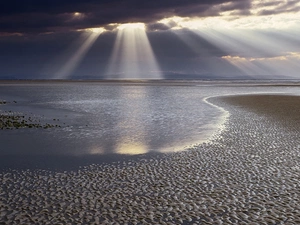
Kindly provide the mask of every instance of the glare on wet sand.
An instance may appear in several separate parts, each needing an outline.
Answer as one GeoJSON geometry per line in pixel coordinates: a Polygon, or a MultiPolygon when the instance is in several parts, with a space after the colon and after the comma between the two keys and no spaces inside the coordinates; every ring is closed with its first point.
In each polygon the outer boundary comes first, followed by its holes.
{"type": "MultiPolygon", "coordinates": [[[[224,130],[210,142],[183,152],[168,154],[159,159],[144,159],[122,162],[115,164],[90,165],[73,172],[56,172],[37,170],[26,170],[22,171],[12,170],[0,173],[0,223],[25,224],[178,224],[300,224],[300,183],[299,176],[300,148],[299,129],[288,129],[280,123],[275,123],[266,113],[260,114],[247,108],[227,103],[217,98],[212,98],[207,100],[227,110],[231,113],[224,130]]],[[[276,105],[276,100],[270,107],[276,105]]]]}

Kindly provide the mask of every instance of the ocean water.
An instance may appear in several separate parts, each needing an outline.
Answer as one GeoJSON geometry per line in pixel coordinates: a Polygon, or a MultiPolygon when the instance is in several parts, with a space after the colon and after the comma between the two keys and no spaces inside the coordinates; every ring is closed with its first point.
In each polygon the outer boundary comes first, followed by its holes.
{"type": "Polygon", "coordinates": [[[166,153],[185,150],[189,147],[198,145],[212,137],[221,127],[228,115],[224,110],[207,102],[206,99],[213,96],[238,94],[271,93],[300,94],[299,88],[291,86],[268,86],[237,84],[200,82],[164,83],[132,83],[70,82],[43,82],[39,83],[14,83],[0,84],[0,100],[14,101],[18,102],[0,106],[1,111],[8,111],[29,116],[44,123],[60,124],[61,128],[39,129],[24,129],[0,131],[0,155],[2,167],[46,167],[77,164],[83,159],[88,159],[96,162],[113,157],[133,157],[137,155],[166,153]]]}

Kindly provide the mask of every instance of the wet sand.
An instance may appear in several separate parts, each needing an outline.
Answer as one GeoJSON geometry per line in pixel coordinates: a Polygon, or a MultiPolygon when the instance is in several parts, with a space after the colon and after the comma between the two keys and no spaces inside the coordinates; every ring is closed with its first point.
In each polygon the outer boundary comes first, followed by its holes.
{"type": "Polygon", "coordinates": [[[275,123],[281,123],[281,125],[288,129],[299,131],[300,129],[300,96],[280,95],[245,95],[243,96],[234,96],[220,97],[220,101],[221,100],[234,106],[243,108],[250,111],[262,116],[266,116],[270,120],[271,120],[275,123]]]}
{"type": "Polygon", "coordinates": [[[167,154],[159,158],[134,160],[112,164],[94,164],[72,172],[57,172],[42,170],[12,170],[0,173],[0,223],[21,224],[121,224],[300,224],[300,136],[298,123],[299,119],[297,109],[293,108],[299,97],[261,96],[223,97],[207,99],[212,103],[221,107],[230,112],[230,116],[226,122],[225,128],[213,137],[211,141],[183,152],[167,154]]]}

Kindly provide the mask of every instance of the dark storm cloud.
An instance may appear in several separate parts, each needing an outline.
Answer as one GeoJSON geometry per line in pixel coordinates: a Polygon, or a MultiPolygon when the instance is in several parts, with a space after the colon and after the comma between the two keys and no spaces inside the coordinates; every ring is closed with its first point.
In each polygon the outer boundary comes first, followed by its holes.
{"type": "Polygon", "coordinates": [[[217,15],[221,12],[234,9],[244,11],[250,7],[250,0],[184,0],[143,1],[137,0],[103,0],[99,1],[93,0],[54,0],[50,1],[30,0],[18,1],[20,0],[13,0],[9,1],[5,1],[0,4],[0,32],[46,32],[60,30],[65,30],[99,26],[104,26],[110,23],[139,22],[152,23],[160,19],[171,16],[182,16],[195,17],[212,16],[217,15]],[[84,13],[80,16],[74,16],[74,12],[79,12],[84,13]],[[227,6],[219,6],[223,3],[228,3],[227,6]]]}
{"type": "Polygon", "coordinates": [[[57,13],[74,12],[78,11],[83,12],[95,12],[102,8],[111,10],[120,8],[126,11],[132,9],[130,8],[144,10],[146,9],[155,13],[157,11],[164,10],[171,11],[193,6],[203,6],[204,8],[208,8],[213,5],[229,2],[247,2],[247,0],[184,0],[186,1],[178,0],[148,1],[134,0],[63,0],[65,1],[59,0],[44,1],[36,0],[25,0],[21,1],[17,0],[12,0],[10,1],[6,1],[0,4],[0,13],[3,14],[30,13],[38,12],[57,13]]]}
{"type": "Polygon", "coordinates": [[[178,25],[178,23],[171,19],[166,22],[164,23],[159,22],[151,23],[147,24],[147,30],[150,31],[164,31],[169,30],[174,27],[177,27],[178,25]]]}
{"type": "Polygon", "coordinates": [[[250,15],[251,2],[249,1],[247,2],[246,0],[245,2],[241,1],[236,1],[238,2],[231,2],[228,4],[224,5],[220,7],[219,11],[235,11],[230,15],[250,15]]]}
{"type": "Polygon", "coordinates": [[[265,4],[261,4],[258,6],[273,6],[274,8],[270,10],[266,10],[266,9],[259,11],[258,15],[270,15],[284,13],[295,12],[299,12],[300,10],[300,6],[296,6],[299,2],[299,0],[292,0],[290,1],[283,2],[281,1],[269,2],[265,4]]]}
{"type": "Polygon", "coordinates": [[[151,23],[153,24],[148,24],[147,26],[147,30],[152,31],[160,31],[169,30],[170,28],[170,26],[165,25],[167,24],[161,23],[151,23]]]}

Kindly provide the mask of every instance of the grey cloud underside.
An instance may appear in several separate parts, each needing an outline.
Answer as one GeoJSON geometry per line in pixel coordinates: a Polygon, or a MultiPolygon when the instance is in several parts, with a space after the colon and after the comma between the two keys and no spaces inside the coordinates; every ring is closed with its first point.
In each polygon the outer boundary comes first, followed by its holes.
{"type": "Polygon", "coordinates": [[[87,28],[92,27],[106,26],[111,23],[143,22],[149,25],[149,30],[165,30],[168,28],[161,24],[156,24],[159,19],[173,16],[192,17],[218,16],[222,12],[230,12],[234,16],[244,16],[251,15],[251,9],[256,6],[257,15],[265,15],[278,14],[288,12],[300,12],[300,7],[298,6],[299,0],[282,1],[284,0],[263,2],[253,5],[251,0],[174,0],[152,1],[130,0],[53,0],[49,1],[31,0],[25,0],[23,1],[15,0],[3,1],[0,4],[0,33],[37,33],[62,31],[87,28]],[[82,16],[76,17],[72,17],[73,12],[82,12],[82,16]],[[270,9],[264,7],[272,7],[270,9]]]}
{"type": "Polygon", "coordinates": [[[156,31],[161,30],[159,31],[169,30],[171,27],[163,23],[152,23],[147,25],[147,30],[152,31],[156,31]]]}
{"type": "Polygon", "coordinates": [[[21,1],[13,0],[2,3],[0,10],[0,32],[43,32],[67,29],[74,29],[98,26],[104,26],[110,23],[139,22],[152,23],[160,19],[170,16],[188,16],[192,17],[213,16],[218,15],[220,12],[234,9],[242,12],[247,11],[250,7],[250,0],[185,0],[144,1],[130,0],[114,0],[108,1],[104,0],[100,1],[89,0],[83,1],[84,0],[63,1],[59,0],[45,1],[35,0],[21,1]],[[75,12],[81,12],[86,15],[78,19],[69,17],[75,12]],[[228,3],[226,7],[220,7],[220,3],[228,3]]]}
{"type": "Polygon", "coordinates": [[[120,9],[124,10],[135,9],[139,9],[143,10],[147,9],[151,11],[157,11],[169,9],[170,10],[174,10],[182,8],[198,6],[201,5],[206,7],[227,2],[242,2],[249,2],[246,0],[184,0],[186,1],[178,0],[148,1],[134,0],[63,0],[65,1],[57,0],[48,1],[32,0],[25,0],[21,1],[17,0],[12,0],[10,1],[6,1],[1,4],[0,13],[3,14],[34,13],[49,13],[58,14],[62,13],[79,11],[82,12],[96,12],[102,8],[111,10],[111,11],[120,9]]]}
{"type": "Polygon", "coordinates": [[[300,7],[296,5],[300,2],[297,0],[291,0],[286,2],[278,1],[263,3],[261,3],[260,6],[271,6],[275,7],[271,10],[266,10],[266,9],[259,11],[258,15],[270,15],[283,13],[290,12],[298,12],[300,11],[300,7]]]}
{"type": "Polygon", "coordinates": [[[259,14],[260,16],[269,15],[284,13],[295,13],[300,11],[300,6],[296,6],[298,7],[294,7],[289,9],[282,9],[278,8],[273,10],[263,10],[259,12],[259,14]]]}

